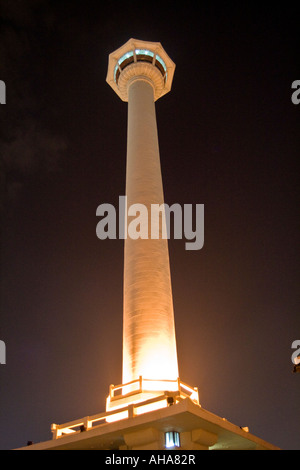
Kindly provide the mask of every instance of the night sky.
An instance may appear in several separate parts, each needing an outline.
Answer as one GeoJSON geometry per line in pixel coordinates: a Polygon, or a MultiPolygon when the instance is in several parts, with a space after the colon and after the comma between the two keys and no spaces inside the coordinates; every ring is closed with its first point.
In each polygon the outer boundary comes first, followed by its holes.
{"type": "Polygon", "coordinates": [[[185,251],[185,240],[170,240],[169,245],[180,375],[183,381],[198,388],[202,407],[240,426],[248,426],[252,433],[284,449],[300,449],[300,374],[293,374],[291,342],[300,338],[299,293],[299,125],[300,107],[291,102],[293,80],[300,79],[298,41],[299,17],[291,2],[258,5],[236,1],[236,7],[210,2],[115,2],[28,0],[1,0],[0,79],[6,81],[6,105],[0,105],[1,205],[1,294],[0,339],[6,343],[7,363],[0,366],[0,449],[9,449],[52,438],[49,426],[104,411],[110,383],[121,383],[123,240],[99,240],[96,235],[96,209],[102,202],[117,205],[119,196],[125,194],[127,104],[121,101],[105,81],[109,54],[131,38],[160,42],[176,65],[172,91],[156,102],[161,161],[166,204],[205,204],[205,245],[200,251],[185,251]]]}

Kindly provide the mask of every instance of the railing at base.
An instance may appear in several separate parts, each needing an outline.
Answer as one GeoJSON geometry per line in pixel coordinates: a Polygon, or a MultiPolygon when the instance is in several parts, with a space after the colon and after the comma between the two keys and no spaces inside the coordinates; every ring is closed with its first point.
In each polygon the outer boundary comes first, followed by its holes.
{"type": "Polygon", "coordinates": [[[159,379],[155,380],[151,379],[147,379],[140,376],[139,378],[130,382],[124,384],[114,385],[110,385],[109,394],[111,401],[126,397],[134,394],[146,392],[159,391],[163,392],[166,391],[176,391],[180,394],[190,398],[195,401],[199,400],[198,399],[198,389],[190,386],[183,382],[178,378],[175,380],[163,380],[159,379]],[[127,393],[126,390],[131,390],[127,393]]]}
{"type": "Polygon", "coordinates": [[[153,388],[154,382],[169,385],[170,391],[161,391],[161,394],[153,398],[142,400],[136,403],[132,402],[120,406],[110,411],[103,412],[98,414],[71,421],[60,425],[56,424],[51,424],[51,430],[53,434],[53,439],[57,439],[64,436],[78,434],[106,424],[113,421],[117,421],[123,419],[131,418],[144,413],[166,407],[177,403],[183,399],[188,398],[192,399],[195,403],[199,404],[198,397],[198,389],[181,382],[179,378],[175,381],[170,380],[156,381],[140,378],[128,383],[115,386],[110,385],[109,399],[115,403],[118,399],[122,400],[144,392],[154,392],[153,388]],[[119,394],[115,395],[115,392],[120,390],[123,391],[127,386],[138,385],[135,390],[125,394],[119,394]],[[174,390],[174,384],[177,384],[177,390],[174,390]]]}

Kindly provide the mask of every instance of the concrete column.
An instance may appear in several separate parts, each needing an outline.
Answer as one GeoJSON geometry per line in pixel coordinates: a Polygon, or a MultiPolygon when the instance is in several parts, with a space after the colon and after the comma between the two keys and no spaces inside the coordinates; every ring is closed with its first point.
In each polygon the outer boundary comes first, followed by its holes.
{"type": "MultiPolygon", "coordinates": [[[[167,379],[176,380],[178,376],[178,369],[171,284],[168,248],[167,239],[150,239],[151,204],[160,204],[164,203],[154,98],[154,92],[149,77],[135,77],[128,85],[128,129],[126,191],[128,207],[137,203],[145,205],[148,210],[148,239],[132,239],[128,237],[125,241],[124,276],[123,342],[123,383],[136,379],[140,376],[151,379],[167,379]]],[[[128,217],[128,226],[132,220],[137,217],[128,217]]]]}

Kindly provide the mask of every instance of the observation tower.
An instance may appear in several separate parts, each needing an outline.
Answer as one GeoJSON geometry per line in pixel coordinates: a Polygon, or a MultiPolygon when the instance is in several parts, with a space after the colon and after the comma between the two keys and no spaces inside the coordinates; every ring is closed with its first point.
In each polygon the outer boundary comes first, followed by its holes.
{"type": "MultiPolygon", "coordinates": [[[[179,398],[189,396],[198,403],[198,390],[182,384],[179,378],[172,294],[168,245],[168,240],[162,237],[163,217],[158,230],[158,239],[151,238],[151,218],[144,214],[147,219],[148,237],[134,239],[127,234],[125,238],[124,258],[123,341],[123,371],[122,384],[116,387],[112,386],[107,401],[107,411],[129,403],[134,403],[160,396],[166,392],[177,392],[179,398]]],[[[147,213],[151,214],[151,204],[163,205],[164,199],[155,108],[155,101],[170,91],[176,66],[159,43],[131,39],[121,47],[109,55],[107,82],[121,99],[128,103],[126,189],[127,205],[142,204],[147,208],[147,213]]],[[[153,408],[166,405],[166,398],[161,403],[155,402],[153,408]]]]}

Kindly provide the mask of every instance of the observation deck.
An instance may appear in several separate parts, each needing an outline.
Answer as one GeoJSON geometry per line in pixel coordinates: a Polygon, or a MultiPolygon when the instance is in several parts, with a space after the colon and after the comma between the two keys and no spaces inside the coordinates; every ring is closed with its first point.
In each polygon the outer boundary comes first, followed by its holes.
{"type": "Polygon", "coordinates": [[[136,79],[148,81],[152,84],[154,91],[154,101],[170,91],[175,69],[175,65],[163,48],[159,42],[151,42],[134,39],[131,39],[121,47],[109,55],[108,71],[106,81],[123,101],[128,102],[128,95],[127,91],[129,84],[136,79]]]}

